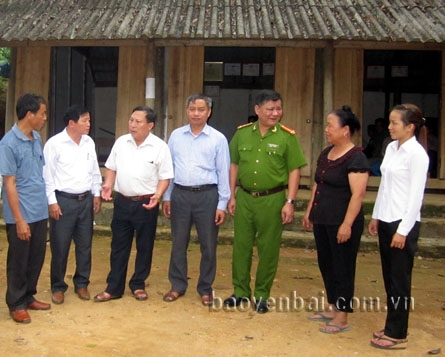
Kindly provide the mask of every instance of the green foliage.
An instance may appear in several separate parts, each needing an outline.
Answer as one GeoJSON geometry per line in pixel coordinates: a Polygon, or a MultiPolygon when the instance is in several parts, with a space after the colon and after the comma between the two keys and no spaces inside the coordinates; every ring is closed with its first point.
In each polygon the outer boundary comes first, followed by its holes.
{"type": "Polygon", "coordinates": [[[5,59],[8,63],[10,59],[10,48],[4,47],[0,47],[0,63],[4,61],[5,59]]]}

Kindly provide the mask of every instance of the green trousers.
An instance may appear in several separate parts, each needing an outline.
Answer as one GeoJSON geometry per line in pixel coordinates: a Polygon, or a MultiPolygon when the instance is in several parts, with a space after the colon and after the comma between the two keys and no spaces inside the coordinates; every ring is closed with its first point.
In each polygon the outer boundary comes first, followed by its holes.
{"type": "Polygon", "coordinates": [[[269,298],[271,289],[276,273],[278,262],[283,228],[281,214],[281,210],[285,201],[285,191],[279,192],[271,195],[259,197],[253,197],[241,189],[236,192],[236,210],[234,220],[234,235],[232,269],[232,280],[234,287],[234,295],[241,297],[252,297],[250,285],[253,248],[256,240],[258,256],[258,261],[255,282],[254,296],[258,302],[260,300],[264,301],[269,298]]]}

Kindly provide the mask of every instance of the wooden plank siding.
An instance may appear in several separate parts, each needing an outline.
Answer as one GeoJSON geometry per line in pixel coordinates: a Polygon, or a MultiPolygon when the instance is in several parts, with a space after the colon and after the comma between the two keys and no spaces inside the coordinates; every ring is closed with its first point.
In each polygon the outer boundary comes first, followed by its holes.
{"type": "Polygon", "coordinates": [[[115,136],[116,138],[124,134],[128,133],[128,123],[132,110],[137,106],[145,104],[145,80],[147,73],[148,52],[146,46],[120,46],[119,51],[118,80],[117,91],[116,117],[115,136]]]}
{"type": "Polygon", "coordinates": [[[440,150],[438,160],[439,164],[438,173],[438,177],[441,179],[445,179],[445,141],[444,143],[445,133],[445,50],[442,50],[442,60],[441,77],[442,75],[441,84],[441,112],[439,120],[439,130],[438,134],[440,150]]]}
{"type": "Polygon", "coordinates": [[[188,96],[192,94],[202,92],[203,88],[204,48],[201,46],[197,47],[168,47],[169,64],[168,85],[167,122],[167,139],[174,129],[186,124],[188,120],[185,114],[185,102],[188,96]]]}
{"type": "MultiPolygon", "coordinates": [[[[50,73],[51,51],[51,47],[18,47],[14,73],[15,79],[14,108],[18,98],[25,93],[35,93],[43,97],[48,100],[50,84],[50,73]]],[[[43,129],[39,132],[44,143],[48,136],[48,125],[45,125],[43,129]]],[[[8,130],[16,119],[15,108],[12,122],[8,121],[9,126],[8,130]]],[[[49,113],[49,106],[48,104],[47,112],[49,113]]],[[[51,120],[49,116],[47,120],[51,120]]]]}
{"type": "MultiPolygon", "coordinates": [[[[363,83],[364,51],[361,49],[340,49],[336,48],[334,51],[334,65],[333,88],[333,98],[334,109],[339,108],[344,105],[349,105],[362,124],[363,110],[363,83]]],[[[353,139],[357,145],[361,145],[361,135],[356,135],[353,139]]]]}
{"type": "Polygon", "coordinates": [[[282,123],[296,130],[301,145],[308,163],[301,171],[301,175],[305,176],[309,176],[311,172],[312,140],[312,130],[314,87],[315,59],[315,49],[311,48],[301,48],[279,47],[276,50],[275,77],[275,90],[280,93],[283,99],[283,116],[282,123]]]}

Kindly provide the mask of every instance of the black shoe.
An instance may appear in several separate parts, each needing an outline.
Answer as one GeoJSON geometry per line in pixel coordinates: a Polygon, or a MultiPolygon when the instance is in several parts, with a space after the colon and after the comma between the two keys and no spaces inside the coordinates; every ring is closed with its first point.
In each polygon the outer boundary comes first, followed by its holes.
{"type": "Polygon", "coordinates": [[[255,303],[255,311],[262,314],[267,313],[269,310],[269,305],[267,301],[259,301],[255,303]]]}
{"type": "Polygon", "coordinates": [[[233,307],[241,305],[242,302],[246,302],[250,301],[250,299],[246,297],[239,297],[233,294],[229,298],[225,299],[223,305],[229,307],[233,307]]]}

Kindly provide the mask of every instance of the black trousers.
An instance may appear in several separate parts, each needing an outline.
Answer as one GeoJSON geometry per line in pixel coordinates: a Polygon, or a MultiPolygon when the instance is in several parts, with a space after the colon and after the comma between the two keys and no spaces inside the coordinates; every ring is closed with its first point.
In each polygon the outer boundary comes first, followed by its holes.
{"type": "Polygon", "coordinates": [[[169,269],[169,278],[173,290],[183,293],[187,290],[188,284],[187,271],[188,267],[187,260],[187,250],[190,239],[190,232],[193,224],[195,225],[200,245],[201,256],[200,265],[200,273],[197,285],[197,290],[200,295],[212,294],[212,285],[214,281],[216,273],[216,255],[218,228],[215,223],[215,216],[218,200],[218,192],[216,186],[209,189],[201,191],[192,191],[182,190],[174,186],[171,197],[171,217],[172,245],[169,269]]]}
{"type": "Polygon", "coordinates": [[[317,249],[317,253],[319,268],[322,276],[326,291],[328,302],[334,305],[340,311],[349,312],[353,312],[353,300],[355,283],[356,261],[362,233],[363,233],[364,224],[364,220],[356,220],[352,226],[351,238],[346,242],[341,244],[337,243],[337,237],[338,225],[328,225],[314,224],[313,230],[317,249]]]}
{"type": "Polygon", "coordinates": [[[129,258],[130,256],[133,239],[135,235],[136,247],[136,254],[134,272],[129,282],[129,286],[132,291],[145,288],[145,281],[148,277],[150,273],[152,261],[152,256],[157,224],[157,220],[159,209],[158,205],[151,210],[147,210],[141,205],[150,203],[148,198],[138,201],[131,201],[124,198],[118,194],[114,201],[114,209],[112,223],[111,222],[112,236],[110,262],[111,269],[108,275],[106,292],[118,296],[122,296],[124,292],[129,258]]]}
{"type": "Polygon", "coordinates": [[[385,335],[393,338],[400,339],[406,338],[407,334],[411,295],[411,289],[412,271],[415,253],[417,249],[420,227],[420,222],[416,222],[414,226],[407,236],[405,247],[402,249],[390,247],[393,235],[395,234],[399,225],[400,221],[387,223],[379,220],[378,227],[379,245],[384,283],[387,296],[387,314],[385,326],[385,335]]]}
{"type": "Polygon", "coordinates": [[[37,285],[41,270],[44,262],[46,250],[47,226],[47,219],[29,224],[31,232],[31,236],[28,241],[20,240],[17,236],[16,224],[6,224],[7,238],[9,244],[7,258],[7,281],[6,302],[10,310],[17,310],[26,309],[28,305],[35,300],[34,296],[37,291],[37,285]]]}
{"type": "Polygon", "coordinates": [[[93,195],[88,195],[84,200],[79,200],[63,196],[56,193],[58,202],[63,214],[58,220],[50,219],[50,243],[52,255],[51,260],[51,292],[66,291],[68,287],[64,279],[65,277],[70,246],[73,239],[75,246],[75,251],[76,269],[73,277],[73,281],[75,289],[83,288],[88,286],[91,269],[91,249],[93,230],[93,195]]]}

